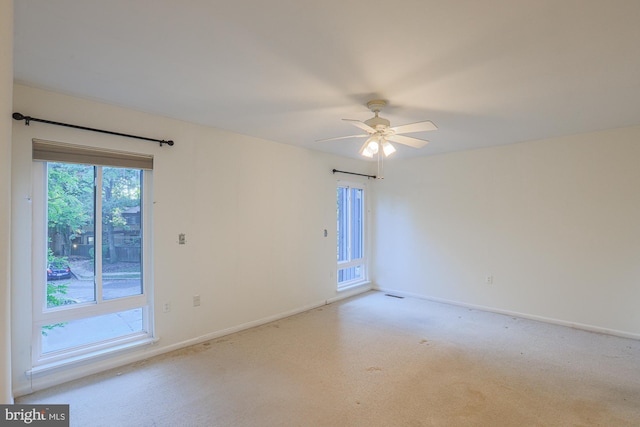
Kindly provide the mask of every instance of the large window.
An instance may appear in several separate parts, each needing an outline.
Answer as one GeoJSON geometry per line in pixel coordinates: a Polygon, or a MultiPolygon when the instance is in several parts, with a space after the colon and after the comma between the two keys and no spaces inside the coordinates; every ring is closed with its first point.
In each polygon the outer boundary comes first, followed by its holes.
{"type": "Polygon", "coordinates": [[[364,223],[365,211],[364,188],[346,184],[339,184],[337,188],[337,279],[338,289],[365,281],[367,277],[365,253],[365,227],[364,223]]]}
{"type": "Polygon", "coordinates": [[[152,335],[152,320],[149,294],[151,283],[148,277],[149,252],[148,225],[150,215],[148,199],[150,171],[138,168],[65,162],[39,161],[34,163],[34,203],[33,360],[34,366],[60,363],[85,355],[90,355],[149,341],[152,335]]]}

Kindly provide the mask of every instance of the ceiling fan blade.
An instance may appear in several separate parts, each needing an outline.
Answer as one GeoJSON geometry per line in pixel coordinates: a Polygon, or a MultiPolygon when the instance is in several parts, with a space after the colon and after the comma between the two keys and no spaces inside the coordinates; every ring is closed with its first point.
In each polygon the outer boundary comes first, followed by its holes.
{"type": "Polygon", "coordinates": [[[423,122],[418,122],[399,126],[390,128],[397,134],[412,133],[419,132],[436,130],[437,126],[433,122],[429,121],[421,121],[423,122]]]}
{"type": "Polygon", "coordinates": [[[370,135],[368,134],[360,134],[356,135],[352,135],[339,137],[337,137],[330,138],[317,140],[314,142],[325,142],[337,140],[352,138],[356,138],[367,137],[370,135]]]}
{"type": "Polygon", "coordinates": [[[359,155],[360,154],[362,155],[367,146],[369,142],[369,140],[366,140],[361,147],[359,151],[359,155]]]}
{"type": "Polygon", "coordinates": [[[376,129],[373,128],[365,123],[358,120],[348,119],[343,119],[341,120],[349,122],[355,126],[360,128],[371,134],[376,132],[376,129]]]}
{"type": "Polygon", "coordinates": [[[391,135],[386,137],[387,140],[395,142],[416,148],[421,148],[425,146],[429,141],[411,137],[400,135],[391,135]]]}

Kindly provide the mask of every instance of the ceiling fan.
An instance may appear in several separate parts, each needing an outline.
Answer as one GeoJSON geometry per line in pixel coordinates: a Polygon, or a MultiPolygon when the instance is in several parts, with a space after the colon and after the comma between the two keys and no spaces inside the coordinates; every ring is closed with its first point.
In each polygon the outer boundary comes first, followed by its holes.
{"type": "Polygon", "coordinates": [[[374,113],[375,116],[363,122],[358,120],[342,119],[367,132],[364,134],[353,135],[323,139],[315,142],[322,142],[342,139],[353,138],[368,137],[360,149],[360,154],[366,157],[370,158],[379,153],[381,148],[386,158],[397,150],[390,142],[394,142],[416,148],[421,148],[426,145],[429,141],[412,137],[402,135],[402,134],[436,130],[437,126],[430,121],[423,121],[394,127],[390,127],[390,121],[379,116],[379,112],[386,106],[386,101],[382,100],[373,100],[367,103],[367,107],[374,113]]]}

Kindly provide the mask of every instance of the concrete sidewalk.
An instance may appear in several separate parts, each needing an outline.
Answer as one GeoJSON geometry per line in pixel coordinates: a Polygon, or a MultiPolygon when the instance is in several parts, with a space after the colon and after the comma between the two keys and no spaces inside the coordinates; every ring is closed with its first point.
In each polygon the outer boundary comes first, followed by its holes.
{"type": "MultiPolygon", "coordinates": [[[[70,263],[71,272],[77,279],[82,281],[93,280],[95,276],[93,269],[88,269],[87,265],[93,266],[85,260],[84,261],[78,262],[71,261],[70,263]]],[[[103,272],[102,276],[103,280],[133,279],[138,279],[142,276],[140,272],[128,272],[103,272]]]]}

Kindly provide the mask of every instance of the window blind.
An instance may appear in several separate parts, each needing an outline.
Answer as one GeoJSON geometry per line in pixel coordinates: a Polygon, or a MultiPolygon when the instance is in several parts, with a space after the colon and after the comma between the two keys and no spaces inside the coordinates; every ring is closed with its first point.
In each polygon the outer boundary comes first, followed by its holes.
{"type": "Polygon", "coordinates": [[[36,139],[32,139],[32,158],[36,161],[59,162],[130,168],[136,169],[153,170],[153,156],[127,152],[90,147],[72,144],[36,139]]]}

